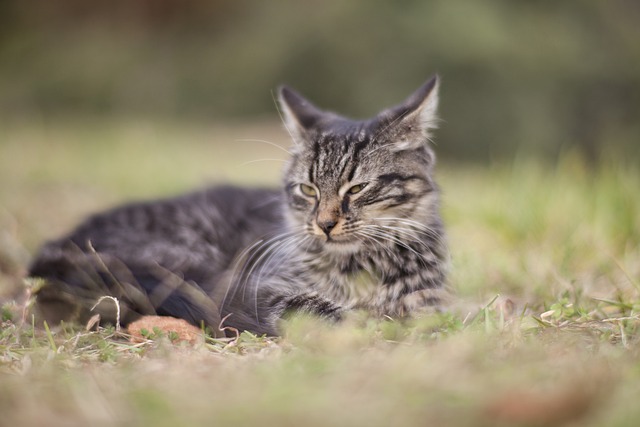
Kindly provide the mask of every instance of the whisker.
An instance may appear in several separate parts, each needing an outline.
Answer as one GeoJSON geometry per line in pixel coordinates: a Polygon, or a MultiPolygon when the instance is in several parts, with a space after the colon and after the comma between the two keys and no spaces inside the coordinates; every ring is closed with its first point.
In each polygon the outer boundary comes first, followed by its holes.
{"type": "Polygon", "coordinates": [[[384,244],[384,241],[381,241],[375,236],[362,230],[359,230],[355,232],[366,239],[373,240],[377,245],[372,245],[373,249],[378,250],[381,248],[391,257],[395,259],[397,262],[401,262],[397,254],[384,244]]]}
{"type": "Polygon", "coordinates": [[[443,237],[439,231],[432,228],[427,225],[414,220],[408,218],[386,217],[381,217],[379,218],[374,218],[374,220],[379,221],[392,221],[413,227],[418,229],[422,231],[426,234],[432,237],[437,238],[441,238],[443,237]]]}
{"type": "Polygon", "coordinates": [[[400,232],[413,238],[414,239],[419,240],[417,235],[421,235],[436,240],[437,243],[439,240],[442,236],[435,230],[428,228],[417,229],[414,225],[410,225],[407,227],[401,225],[406,225],[406,223],[400,222],[400,225],[392,225],[375,224],[374,226],[386,229],[400,232]]]}
{"type": "MultiPolygon", "coordinates": [[[[265,252],[254,264],[248,275],[251,276],[253,269],[258,266],[255,282],[251,285],[254,287],[254,303],[255,317],[258,324],[260,323],[258,307],[258,294],[264,270],[270,263],[272,259],[286,247],[292,240],[294,241],[298,239],[297,235],[277,242],[268,248],[265,252]],[[269,254],[262,264],[260,259],[267,254],[269,254]]],[[[243,301],[244,299],[244,292],[243,294],[243,301]]]]}
{"type": "Polygon", "coordinates": [[[245,166],[251,164],[259,162],[270,161],[277,161],[285,163],[289,160],[284,159],[268,158],[264,158],[262,159],[257,159],[249,161],[244,162],[240,165],[243,166],[245,166]]]}
{"type": "MultiPolygon", "coordinates": [[[[259,284],[265,272],[265,270],[270,264],[273,258],[285,248],[289,248],[292,242],[296,242],[299,238],[299,236],[292,236],[275,243],[271,252],[267,258],[259,265],[259,260],[255,263],[253,267],[257,267],[258,269],[256,273],[256,284],[259,284]]],[[[268,275],[274,270],[272,268],[265,273],[268,275]]],[[[251,270],[248,274],[251,275],[251,270]]]]}
{"type": "Polygon", "coordinates": [[[252,210],[261,208],[266,206],[270,204],[281,200],[281,194],[278,193],[272,197],[270,197],[264,200],[257,204],[251,206],[252,210]]]}
{"type": "MultiPolygon", "coordinates": [[[[282,266],[282,263],[272,266],[265,272],[265,268],[269,267],[271,260],[279,254],[284,255],[279,258],[288,258],[292,252],[298,250],[302,243],[310,237],[308,236],[304,236],[300,240],[300,236],[292,236],[285,240],[283,244],[278,246],[269,256],[259,268],[255,284],[254,299],[254,306],[256,321],[260,324],[258,306],[258,294],[263,274],[268,277],[272,276],[273,273],[278,271],[282,266]]],[[[288,274],[280,275],[281,277],[288,280],[292,281],[295,279],[288,274]]]]}
{"type": "MultiPolygon", "coordinates": [[[[301,252],[305,251],[300,249],[304,242],[308,244],[309,236],[302,236],[302,238],[299,236],[295,236],[289,240],[280,250],[287,250],[282,254],[284,258],[288,258],[294,251],[298,250],[301,252]]],[[[276,269],[282,266],[282,264],[273,267],[266,271],[265,275],[270,276],[272,272],[277,271],[276,269]]]]}
{"type": "Polygon", "coordinates": [[[258,142],[267,144],[275,147],[281,150],[290,155],[292,155],[292,153],[288,150],[278,144],[275,143],[267,140],[259,139],[236,139],[236,141],[241,142],[258,142]]]}
{"type": "Polygon", "coordinates": [[[251,245],[246,248],[237,256],[232,269],[231,274],[228,285],[222,300],[220,310],[224,305],[228,296],[229,290],[231,287],[235,287],[236,272],[240,265],[244,257],[252,250],[257,246],[263,244],[264,240],[260,239],[251,245]]]}
{"type": "Polygon", "coordinates": [[[390,146],[394,145],[396,143],[387,143],[389,144],[384,144],[375,148],[367,153],[366,154],[366,155],[362,157],[362,161],[366,159],[377,151],[390,146]]]}
{"type": "Polygon", "coordinates": [[[273,91],[271,91],[272,100],[273,100],[276,110],[281,121],[285,129],[289,135],[292,141],[295,142],[295,139],[293,133],[289,127],[288,127],[284,118],[278,101],[275,96],[273,91]]]}
{"type": "Polygon", "coordinates": [[[234,298],[239,288],[243,287],[243,299],[246,287],[250,277],[250,274],[244,274],[252,263],[256,256],[264,249],[281,239],[289,237],[299,232],[299,227],[297,227],[293,230],[278,234],[266,240],[262,239],[256,242],[242,252],[237,261],[226,292],[221,305],[223,307],[228,298],[234,298]],[[235,272],[239,266],[240,261],[242,264],[242,268],[238,275],[235,272]],[[233,287],[233,292],[229,297],[229,288],[233,287]],[[244,261],[242,260],[249,255],[244,261]]]}
{"type": "Polygon", "coordinates": [[[262,259],[279,246],[285,241],[295,236],[299,232],[295,231],[288,232],[282,233],[268,240],[262,245],[257,249],[261,250],[266,248],[262,254],[252,263],[253,258],[258,252],[254,253],[251,258],[247,261],[246,265],[252,264],[246,276],[245,284],[243,288],[243,294],[242,298],[244,301],[245,297],[246,285],[249,281],[254,270],[259,266],[262,259]]]}
{"type": "Polygon", "coordinates": [[[432,247],[425,242],[414,235],[414,233],[427,234],[417,230],[402,228],[404,227],[398,227],[378,225],[378,227],[382,227],[382,228],[390,230],[395,231],[405,237],[409,237],[411,241],[415,242],[428,251],[431,255],[435,256],[432,247]]]}
{"type": "Polygon", "coordinates": [[[419,253],[413,248],[399,238],[388,233],[383,230],[379,230],[374,226],[364,226],[368,228],[366,232],[374,235],[379,238],[386,239],[408,250],[418,257],[424,263],[425,259],[423,255],[419,253]]]}
{"type": "Polygon", "coordinates": [[[245,301],[247,286],[251,283],[252,287],[256,282],[251,281],[252,274],[256,267],[259,265],[263,258],[267,256],[278,247],[281,243],[281,241],[276,241],[271,244],[269,244],[259,257],[255,261],[251,263],[251,266],[242,285],[242,301],[245,301]]]}

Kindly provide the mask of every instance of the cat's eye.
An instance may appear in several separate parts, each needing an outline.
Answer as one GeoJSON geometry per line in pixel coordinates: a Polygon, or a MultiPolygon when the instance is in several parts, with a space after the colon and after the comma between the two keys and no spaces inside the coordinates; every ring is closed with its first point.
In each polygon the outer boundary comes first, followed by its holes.
{"type": "Polygon", "coordinates": [[[300,184],[300,188],[303,194],[304,194],[310,197],[315,197],[317,194],[316,189],[308,185],[304,184],[300,184]]]}
{"type": "Polygon", "coordinates": [[[349,194],[356,194],[363,190],[366,184],[357,184],[359,185],[352,186],[348,191],[349,194]]]}

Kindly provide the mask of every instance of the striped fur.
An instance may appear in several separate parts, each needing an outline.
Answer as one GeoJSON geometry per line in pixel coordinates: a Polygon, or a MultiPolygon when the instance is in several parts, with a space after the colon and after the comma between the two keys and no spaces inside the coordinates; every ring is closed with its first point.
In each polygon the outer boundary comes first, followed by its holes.
{"type": "MultiPolygon", "coordinates": [[[[282,191],[218,187],[172,199],[127,205],[92,217],[69,235],[45,245],[31,265],[30,275],[46,278],[46,285],[38,291],[38,313],[48,321],[66,319],[87,320],[89,309],[101,295],[114,295],[121,301],[123,324],[145,314],[159,314],[183,318],[194,324],[206,323],[216,332],[221,326],[267,334],[278,334],[278,321],[287,310],[306,311],[339,320],[346,309],[363,308],[380,315],[402,316],[439,307],[444,296],[447,252],[439,208],[439,192],[433,176],[435,157],[428,143],[436,121],[438,79],[434,77],[403,103],[368,120],[353,121],[319,109],[290,89],[281,87],[280,99],[285,125],[293,140],[292,154],[284,171],[282,191]]],[[[97,307],[105,319],[114,321],[113,309],[97,307]]]]}

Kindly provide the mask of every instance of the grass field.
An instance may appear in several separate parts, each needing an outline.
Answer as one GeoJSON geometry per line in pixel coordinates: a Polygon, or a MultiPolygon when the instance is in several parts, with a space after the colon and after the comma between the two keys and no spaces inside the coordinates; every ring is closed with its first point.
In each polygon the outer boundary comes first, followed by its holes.
{"type": "Polygon", "coordinates": [[[77,325],[41,330],[32,328],[30,317],[22,312],[22,279],[28,260],[43,240],[59,235],[88,213],[133,198],[158,197],[220,181],[277,185],[283,152],[257,138],[287,145],[287,139],[276,123],[209,125],[147,120],[9,121],[0,126],[0,292],[3,304],[0,338],[0,426],[106,426],[251,425],[308,426],[502,426],[636,426],[640,417],[640,233],[640,169],[619,157],[588,168],[573,152],[550,164],[522,157],[488,166],[441,163],[438,173],[444,196],[443,211],[449,232],[452,260],[450,280],[458,300],[447,314],[403,322],[373,319],[356,312],[342,325],[333,326],[302,317],[289,320],[284,338],[272,339],[243,334],[236,340],[209,340],[198,346],[173,345],[163,338],[132,345],[112,328],[89,332],[77,325]]]}

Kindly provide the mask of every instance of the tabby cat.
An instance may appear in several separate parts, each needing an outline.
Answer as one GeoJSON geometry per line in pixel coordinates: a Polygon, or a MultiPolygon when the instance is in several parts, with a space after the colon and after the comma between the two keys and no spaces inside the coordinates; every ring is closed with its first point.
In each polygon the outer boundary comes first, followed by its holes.
{"type": "Polygon", "coordinates": [[[107,321],[116,322],[115,305],[106,300],[90,311],[102,295],[115,296],[120,303],[119,322],[126,324],[143,315],[154,314],[182,318],[196,325],[205,324],[222,334],[236,329],[271,335],[278,334],[279,319],[287,312],[299,310],[338,320],[350,309],[361,308],[379,315],[402,316],[438,308],[445,293],[446,244],[439,209],[439,191],[432,175],[435,159],[429,144],[431,130],[437,126],[438,79],[435,75],[400,105],[383,111],[370,120],[354,121],[319,109],[290,88],[282,87],[278,93],[284,123],[293,140],[281,190],[220,186],[170,199],[130,204],[91,217],[69,235],[45,245],[32,263],[29,275],[45,279],[36,293],[37,313],[50,322],[65,320],[85,321],[97,312],[107,321]]]}

